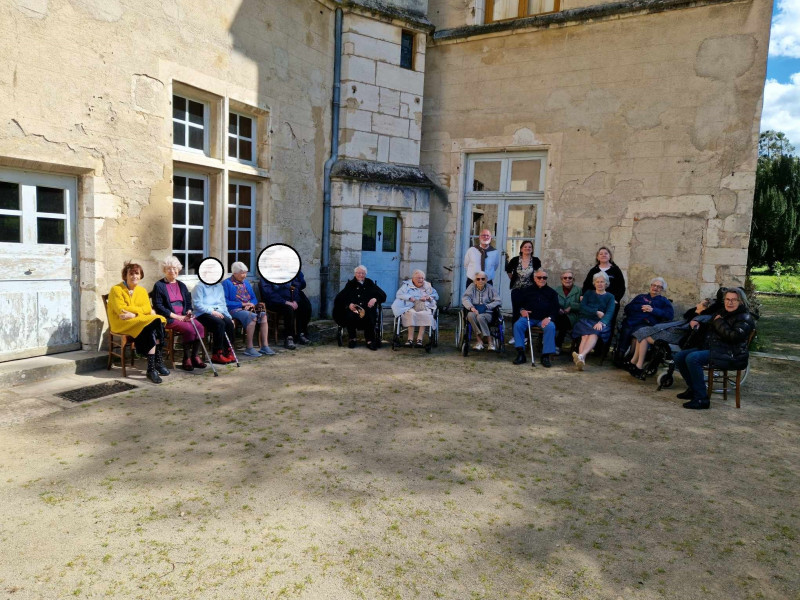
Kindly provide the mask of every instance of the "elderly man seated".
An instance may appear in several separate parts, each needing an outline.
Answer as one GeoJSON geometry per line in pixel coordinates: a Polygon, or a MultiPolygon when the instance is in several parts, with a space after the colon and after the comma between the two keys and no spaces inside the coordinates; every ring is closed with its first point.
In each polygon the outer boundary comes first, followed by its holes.
{"type": "Polygon", "coordinates": [[[559,301],[557,293],[547,285],[548,276],[546,271],[540,268],[536,270],[533,277],[535,285],[517,289],[512,291],[512,300],[519,309],[519,318],[515,315],[516,320],[513,328],[515,345],[517,352],[517,356],[512,363],[518,365],[527,361],[524,348],[526,330],[531,326],[539,326],[543,331],[543,351],[541,359],[542,365],[548,369],[551,365],[550,355],[556,352],[555,338],[556,334],[556,327],[554,322],[559,312],[559,301]]]}
{"type": "Polygon", "coordinates": [[[489,325],[492,319],[492,311],[501,305],[501,298],[488,281],[488,274],[483,271],[477,271],[474,276],[474,281],[469,284],[462,297],[462,304],[468,311],[467,318],[476,334],[475,350],[483,350],[485,341],[489,350],[496,350],[495,340],[490,335],[489,325]]]}

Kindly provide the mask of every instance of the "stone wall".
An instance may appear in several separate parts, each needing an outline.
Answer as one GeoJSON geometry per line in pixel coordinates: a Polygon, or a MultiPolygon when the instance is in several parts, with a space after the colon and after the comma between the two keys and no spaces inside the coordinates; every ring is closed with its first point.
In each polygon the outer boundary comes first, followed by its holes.
{"type": "MultiPolygon", "coordinates": [[[[582,275],[592,266],[596,248],[605,243],[615,250],[615,259],[628,277],[630,294],[642,292],[652,275],[666,277],[672,298],[687,304],[712,291],[718,283],[743,282],[751,217],[757,140],[766,62],[771,5],[763,2],[726,2],[649,14],[628,14],[546,29],[525,28],[472,38],[466,32],[453,39],[434,41],[428,49],[421,164],[439,186],[431,203],[431,236],[429,273],[444,289],[452,287],[452,270],[459,265],[465,157],[476,152],[548,151],[543,234],[543,263],[554,270],[569,267],[582,275]]],[[[429,14],[436,25],[437,11],[460,3],[431,1],[429,14]]]]}

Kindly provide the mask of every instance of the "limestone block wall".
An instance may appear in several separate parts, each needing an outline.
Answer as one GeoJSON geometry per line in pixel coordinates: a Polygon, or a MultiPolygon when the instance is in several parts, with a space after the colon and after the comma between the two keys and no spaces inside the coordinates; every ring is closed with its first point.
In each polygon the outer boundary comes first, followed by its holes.
{"type": "Polygon", "coordinates": [[[343,29],[342,100],[339,157],[402,164],[418,165],[421,133],[426,36],[424,32],[406,30],[414,35],[414,53],[413,70],[400,67],[402,25],[350,13],[345,16],[343,29]]]}
{"type": "MultiPolygon", "coordinates": [[[[431,203],[431,235],[429,272],[445,286],[451,286],[453,269],[459,269],[465,157],[476,152],[548,151],[548,162],[543,223],[543,264],[554,270],[569,267],[582,275],[591,267],[597,246],[610,245],[629,282],[630,295],[643,291],[651,276],[664,275],[670,286],[670,296],[683,304],[693,303],[721,283],[743,282],[751,217],[756,151],[771,13],[770,2],[725,2],[658,13],[629,15],[540,30],[520,30],[433,42],[428,48],[421,163],[438,186],[431,203]]],[[[431,20],[442,3],[431,1],[431,20]]]]}
{"type": "Polygon", "coordinates": [[[229,176],[254,182],[258,190],[257,245],[283,241],[294,245],[302,256],[310,297],[319,295],[322,167],[330,151],[330,107],[333,55],[333,12],[330,6],[313,0],[166,1],[145,3],[135,0],[105,0],[101,2],[48,1],[0,2],[0,97],[0,165],[77,175],[79,179],[78,217],[81,338],[85,346],[96,345],[105,322],[100,296],[118,281],[123,260],[135,259],[143,264],[148,289],[159,276],[157,262],[170,252],[172,241],[172,173],[177,166],[209,177],[211,202],[209,254],[221,256],[226,244],[224,199],[229,176]],[[213,120],[211,150],[207,156],[177,151],[172,148],[172,92],[177,83],[210,103],[213,120]],[[227,108],[245,107],[265,126],[256,143],[260,158],[256,166],[236,165],[225,156],[227,108]]]}

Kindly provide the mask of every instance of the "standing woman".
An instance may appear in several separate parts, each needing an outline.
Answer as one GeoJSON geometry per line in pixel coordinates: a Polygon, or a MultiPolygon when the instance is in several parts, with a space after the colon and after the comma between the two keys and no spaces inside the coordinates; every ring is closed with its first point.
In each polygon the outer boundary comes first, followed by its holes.
{"type": "Polygon", "coordinates": [[[613,261],[613,256],[611,252],[607,247],[604,246],[599,248],[596,254],[596,264],[587,274],[583,283],[582,290],[584,293],[594,289],[593,279],[594,275],[601,272],[606,274],[609,282],[607,290],[613,295],[618,306],[625,293],[626,287],[625,280],[621,270],[613,261]]]}
{"type": "MultiPolygon", "coordinates": [[[[529,240],[524,240],[521,245],[519,256],[512,258],[506,265],[506,271],[510,281],[510,289],[513,290],[528,287],[534,284],[533,278],[535,271],[541,268],[541,262],[539,258],[533,255],[533,243],[529,240]]],[[[517,316],[518,310],[513,300],[514,296],[512,293],[512,314],[517,316]]]]}
{"type": "Polygon", "coordinates": [[[154,383],[162,383],[161,375],[169,375],[170,373],[163,364],[161,349],[164,339],[164,317],[157,315],[152,308],[147,291],[138,284],[143,277],[143,268],[138,264],[129,262],[125,264],[122,270],[122,282],[111,288],[108,299],[108,308],[109,326],[114,333],[125,334],[134,338],[134,345],[137,353],[147,357],[147,369],[146,376],[154,383]]]}
{"type": "Polygon", "coordinates": [[[607,292],[608,282],[608,276],[603,272],[598,272],[592,277],[595,289],[585,292],[580,304],[580,319],[572,329],[572,339],[581,339],[578,352],[573,352],[573,360],[579,370],[583,370],[586,357],[600,339],[607,344],[611,336],[612,330],[611,325],[614,313],[615,302],[612,294],[607,292]]]}
{"type": "Polygon", "coordinates": [[[182,338],[184,349],[184,359],[181,367],[190,372],[195,368],[205,368],[206,364],[198,355],[200,340],[205,334],[203,325],[199,323],[192,324],[193,312],[192,298],[185,284],[177,279],[179,274],[182,269],[182,265],[176,256],[171,256],[162,262],[161,267],[165,277],[155,283],[152,292],[154,306],[156,313],[164,317],[167,321],[166,328],[173,330],[182,338]]]}

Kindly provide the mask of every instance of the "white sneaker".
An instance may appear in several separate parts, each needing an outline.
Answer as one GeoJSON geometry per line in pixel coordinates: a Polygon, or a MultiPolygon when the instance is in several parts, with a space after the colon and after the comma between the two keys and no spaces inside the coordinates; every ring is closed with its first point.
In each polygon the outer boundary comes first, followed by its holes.
{"type": "Polygon", "coordinates": [[[475,351],[479,351],[484,350],[484,346],[483,343],[479,342],[473,346],[473,348],[475,351]]]}
{"type": "Polygon", "coordinates": [[[577,365],[579,356],[577,352],[572,352],[572,356],[574,364],[577,365]]]}
{"type": "Polygon", "coordinates": [[[493,341],[489,343],[488,348],[489,351],[496,351],[497,349],[497,347],[494,341],[493,341]]]}
{"type": "Polygon", "coordinates": [[[581,371],[584,369],[585,364],[585,360],[583,355],[578,355],[578,357],[576,363],[578,370],[581,371]]]}

